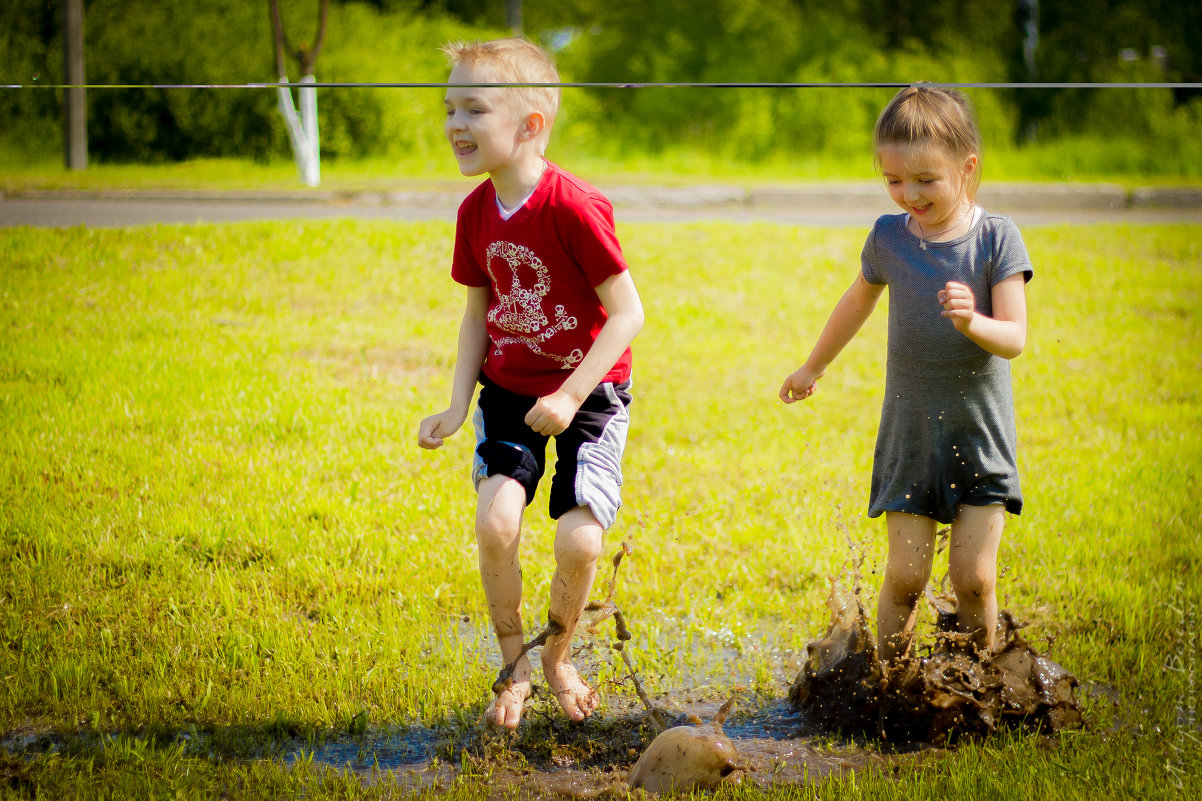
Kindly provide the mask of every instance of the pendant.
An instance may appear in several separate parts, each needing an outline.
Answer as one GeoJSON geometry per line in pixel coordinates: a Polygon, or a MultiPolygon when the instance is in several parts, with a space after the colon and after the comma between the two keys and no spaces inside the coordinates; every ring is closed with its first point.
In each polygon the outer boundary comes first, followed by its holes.
{"type": "Polygon", "coordinates": [[[927,243],[924,239],[920,239],[920,246],[921,250],[926,251],[928,248],[927,243]]]}

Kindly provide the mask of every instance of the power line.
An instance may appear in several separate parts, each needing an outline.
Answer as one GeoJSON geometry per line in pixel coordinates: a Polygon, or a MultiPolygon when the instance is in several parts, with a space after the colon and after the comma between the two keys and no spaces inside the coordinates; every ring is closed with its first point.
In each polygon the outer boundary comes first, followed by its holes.
{"type": "Polygon", "coordinates": [[[159,89],[271,89],[305,87],[329,89],[372,88],[401,89],[438,89],[471,87],[504,88],[585,88],[618,89],[703,88],[728,89],[833,89],[902,88],[917,85],[957,89],[979,88],[990,89],[1179,89],[1202,90],[1202,83],[1190,82],[927,82],[920,84],[909,82],[586,82],[469,84],[438,82],[326,82],[300,83],[252,82],[246,83],[83,84],[42,83],[24,84],[0,84],[0,89],[45,89],[56,90],[75,89],[98,90],[159,89]]]}

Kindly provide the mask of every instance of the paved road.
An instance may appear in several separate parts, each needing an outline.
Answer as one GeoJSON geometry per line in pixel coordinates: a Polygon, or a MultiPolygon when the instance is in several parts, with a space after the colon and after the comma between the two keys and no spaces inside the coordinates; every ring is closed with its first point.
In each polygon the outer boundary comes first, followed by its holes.
{"type": "MultiPolygon", "coordinates": [[[[80,225],[104,227],[162,223],[186,223],[258,220],[353,218],[399,220],[453,220],[457,205],[472,184],[448,188],[349,193],[327,192],[264,193],[242,192],[30,192],[0,196],[0,227],[24,226],[65,227],[80,225]]],[[[748,188],[719,185],[680,187],[601,186],[614,203],[618,222],[708,220],[769,221],[795,224],[869,226],[878,215],[896,211],[882,187],[874,183],[748,188]]],[[[980,201],[989,210],[1009,214],[1021,225],[1067,222],[1202,222],[1202,188],[1127,190],[1112,185],[1034,184],[1001,184],[982,187],[980,201]]]]}

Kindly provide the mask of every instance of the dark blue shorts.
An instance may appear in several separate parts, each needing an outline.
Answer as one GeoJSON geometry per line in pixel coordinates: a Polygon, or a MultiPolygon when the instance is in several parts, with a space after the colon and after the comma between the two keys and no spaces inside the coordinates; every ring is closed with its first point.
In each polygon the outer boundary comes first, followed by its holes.
{"type": "MultiPolygon", "coordinates": [[[[619,384],[602,383],[589,395],[566,430],[556,437],[556,463],[550,491],[549,514],[555,520],[576,506],[588,506],[603,528],[612,527],[621,503],[621,463],[629,426],[630,380],[619,384]]],[[[482,375],[474,422],[477,444],[473,466],[473,479],[477,488],[484,478],[501,473],[517,481],[525,488],[527,505],[532,501],[539,482],[545,472],[547,437],[534,432],[523,420],[538,398],[516,394],[500,387],[482,375]]]]}

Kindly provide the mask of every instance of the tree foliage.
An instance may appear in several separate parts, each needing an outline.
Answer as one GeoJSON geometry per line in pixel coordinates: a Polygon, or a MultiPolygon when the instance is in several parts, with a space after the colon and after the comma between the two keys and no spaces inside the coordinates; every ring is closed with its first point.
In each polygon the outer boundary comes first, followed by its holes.
{"type": "MultiPolygon", "coordinates": [[[[1024,25],[1032,0],[923,0],[852,0],[839,4],[805,0],[523,0],[525,33],[554,51],[565,79],[580,82],[847,82],[1202,81],[1202,3],[1173,0],[1038,0],[1039,36],[1032,73],[1023,53],[1024,25]]],[[[680,144],[710,148],[741,159],[785,152],[865,152],[873,119],[890,91],[661,89],[567,91],[557,135],[600,148],[666,148],[680,144]]],[[[266,0],[87,0],[85,25],[88,79],[97,85],[273,82],[271,18],[266,0]]],[[[88,93],[90,152],[100,161],[169,160],[211,155],[281,157],[288,145],[269,90],[94,89],[88,93]]],[[[332,0],[328,36],[317,72],[319,82],[439,82],[447,75],[438,46],[449,39],[505,36],[503,0],[332,0]]],[[[1195,135],[1198,103],[1185,91],[1022,90],[974,93],[988,141],[1071,136],[1097,131],[1171,145],[1195,135]]],[[[440,95],[428,90],[321,89],[322,158],[423,152],[440,146],[440,95]]],[[[24,84],[61,82],[61,10],[57,0],[12,0],[0,5],[0,82],[24,84]]],[[[38,140],[57,134],[61,92],[0,90],[0,118],[10,121],[0,138],[38,140]]],[[[283,0],[284,13],[297,32],[316,30],[316,2],[283,0]]]]}

